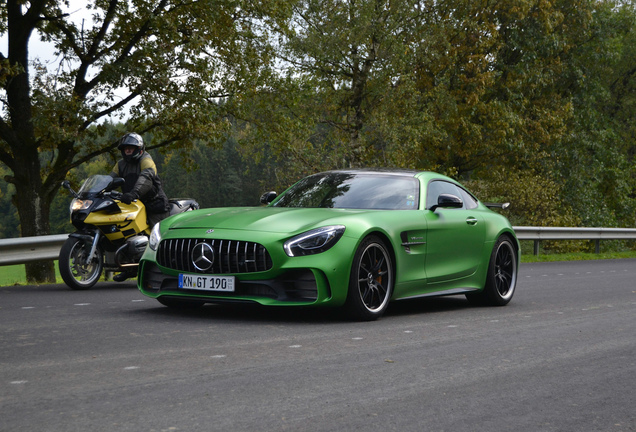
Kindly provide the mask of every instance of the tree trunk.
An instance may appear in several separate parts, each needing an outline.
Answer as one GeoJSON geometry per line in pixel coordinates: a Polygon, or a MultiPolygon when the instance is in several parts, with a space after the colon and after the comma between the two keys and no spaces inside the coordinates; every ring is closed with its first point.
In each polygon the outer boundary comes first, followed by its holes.
{"type": "MultiPolygon", "coordinates": [[[[23,176],[16,176],[16,184],[15,182],[16,193],[13,198],[13,202],[17,209],[20,216],[20,230],[22,237],[49,235],[51,231],[49,220],[49,215],[51,207],[52,194],[42,194],[42,187],[39,172],[37,168],[37,175],[23,176]]],[[[29,283],[55,283],[55,268],[52,261],[37,261],[25,264],[27,281],[29,283]]]]}
{"type": "MultiPolygon", "coordinates": [[[[8,39],[8,59],[11,66],[19,66],[22,70],[7,81],[5,89],[11,123],[0,120],[2,138],[8,145],[12,152],[2,152],[2,161],[13,171],[13,176],[6,176],[6,180],[15,186],[16,194],[11,198],[19,213],[21,233],[22,237],[38,236],[50,234],[49,212],[55,189],[46,185],[42,180],[39,148],[32,120],[28,54],[29,37],[40,20],[40,16],[47,2],[43,0],[31,1],[27,11],[22,1],[10,0],[6,4],[8,39]]],[[[55,282],[53,262],[34,262],[26,265],[27,282],[32,283],[55,282]]]]}

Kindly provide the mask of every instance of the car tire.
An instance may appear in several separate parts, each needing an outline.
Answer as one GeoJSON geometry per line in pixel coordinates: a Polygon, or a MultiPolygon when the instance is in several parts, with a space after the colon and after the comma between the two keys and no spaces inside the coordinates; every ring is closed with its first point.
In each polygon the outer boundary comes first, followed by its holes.
{"type": "Polygon", "coordinates": [[[192,300],[162,296],[157,298],[157,301],[163,305],[173,309],[187,310],[190,309],[196,309],[203,306],[205,302],[197,300],[192,300]]]}
{"type": "Polygon", "coordinates": [[[351,270],[349,285],[345,308],[350,318],[361,321],[372,321],[381,317],[387,308],[392,295],[395,281],[391,255],[385,243],[377,236],[371,235],[364,239],[355,253],[351,270]]]}
{"type": "Polygon", "coordinates": [[[507,236],[501,236],[496,242],[491,254],[485,286],[482,292],[476,293],[472,293],[465,295],[472,304],[482,304],[494,306],[503,306],[509,303],[515,291],[517,279],[518,265],[517,250],[512,240],[507,236]]]}

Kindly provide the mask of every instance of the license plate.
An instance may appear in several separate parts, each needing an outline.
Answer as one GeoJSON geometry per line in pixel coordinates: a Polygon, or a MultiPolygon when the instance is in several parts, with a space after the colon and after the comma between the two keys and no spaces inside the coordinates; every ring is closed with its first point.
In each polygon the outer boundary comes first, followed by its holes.
{"type": "Polygon", "coordinates": [[[235,278],[232,276],[211,276],[195,275],[179,274],[179,288],[211,291],[230,292],[234,292],[235,288],[235,278]]]}

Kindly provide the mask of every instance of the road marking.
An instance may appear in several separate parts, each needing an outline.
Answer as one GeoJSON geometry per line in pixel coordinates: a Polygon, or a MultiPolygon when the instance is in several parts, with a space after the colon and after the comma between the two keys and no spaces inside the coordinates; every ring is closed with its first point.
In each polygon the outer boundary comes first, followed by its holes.
{"type": "Polygon", "coordinates": [[[301,345],[293,345],[289,346],[289,348],[300,348],[303,346],[301,345]]]}
{"type": "Polygon", "coordinates": [[[124,367],[124,370],[134,370],[139,369],[139,366],[127,366],[129,367],[124,367]]]}
{"type": "Polygon", "coordinates": [[[15,385],[19,385],[24,384],[28,382],[27,380],[17,380],[19,381],[14,381],[10,382],[10,384],[15,385]]]}
{"type": "Polygon", "coordinates": [[[91,304],[89,303],[77,303],[79,304],[74,304],[74,306],[87,306],[91,304]]]}

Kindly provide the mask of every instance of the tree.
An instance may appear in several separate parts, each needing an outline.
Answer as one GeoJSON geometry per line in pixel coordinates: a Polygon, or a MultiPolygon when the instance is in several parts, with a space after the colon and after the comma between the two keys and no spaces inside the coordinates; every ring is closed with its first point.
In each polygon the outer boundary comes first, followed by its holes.
{"type": "MultiPolygon", "coordinates": [[[[300,174],[325,168],[342,167],[354,167],[365,165],[383,149],[383,134],[373,132],[378,123],[375,118],[382,109],[395,84],[404,72],[406,57],[409,51],[407,34],[421,15],[421,2],[412,0],[393,2],[378,0],[301,0],[294,3],[291,21],[286,27],[276,29],[280,45],[278,51],[280,73],[268,81],[266,86],[255,87],[250,104],[236,115],[252,122],[255,145],[273,151],[287,166],[287,170],[279,172],[281,183],[287,184],[300,174]]],[[[249,133],[241,137],[248,141],[249,133]]]]}
{"type": "Polygon", "coordinates": [[[561,138],[572,115],[569,96],[558,93],[557,83],[563,56],[572,45],[574,33],[589,12],[589,3],[583,0],[498,2],[453,0],[388,2],[381,0],[302,0],[295,4],[292,23],[280,32],[280,59],[283,71],[279,79],[255,90],[252,112],[242,114],[252,121],[260,144],[264,143],[297,168],[295,172],[325,168],[373,165],[392,165],[433,169],[466,179],[474,172],[491,170],[493,166],[509,166],[511,161],[522,166],[529,161],[544,163],[548,158],[550,147],[561,138]]]}
{"type": "MultiPolygon", "coordinates": [[[[177,144],[184,150],[200,137],[212,142],[224,136],[228,127],[221,100],[238,92],[244,83],[254,83],[267,67],[270,53],[263,24],[285,13],[284,3],[270,2],[265,6],[254,6],[251,1],[219,0],[188,1],[184,0],[96,0],[87,2],[85,10],[91,14],[91,19],[76,21],[68,1],[34,0],[26,3],[19,0],[2,0],[0,4],[0,33],[8,35],[8,51],[0,54],[0,100],[2,107],[0,122],[0,161],[12,172],[4,178],[16,188],[12,201],[18,211],[22,237],[50,234],[49,213],[52,200],[69,170],[115,148],[117,136],[109,135],[107,144],[98,138],[106,130],[103,126],[107,118],[125,120],[126,128],[144,134],[152,131],[153,139],[150,149],[177,144]],[[58,58],[51,73],[41,61],[29,57],[29,40],[38,36],[52,45],[58,58]]],[[[27,264],[27,279],[31,282],[50,280],[54,277],[52,263],[27,264]]]]}
{"type": "Polygon", "coordinates": [[[633,226],[636,215],[636,128],[633,120],[636,115],[636,6],[634,2],[606,1],[596,2],[592,15],[592,19],[585,32],[583,41],[567,60],[562,86],[568,89],[572,96],[574,114],[569,133],[558,150],[558,179],[564,186],[564,198],[571,202],[575,212],[580,215],[585,225],[598,226],[633,226]]]}
{"type": "MultiPolygon", "coordinates": [[[[456,0],[387,2],[379,0],[301,0],[294,5],[292,24],[279,32],[282,75],[255,90],[250,111],[241,114],[253,123],[252,144],[276,153],[289,169],[280,171],[281,184],[310,171],[342,167],[383,165],[437,170],[466,181],[484,181],[495,186],[508,177],[524,202],[515,218],[541,223],[614,222],[633,213],[633,201],[625,199],[634,190],[630,166],[636,153],[633,140],[634,38],[633,2],[578,0],[492,2],[456,0]],[[615,216],[602,219],[592,214],[611,190],[620,198],[606,206],[615,216]],[[532,183],[552,188],[547,195],[533,193],[538,189],[532,183]],[[549,195],[551,207],[540,200],[549,195]],[[531,214],[521,214],[529,208],[538,209],[531,214]],[[579,201],[579,194],[589,197],[579,201]]],[[[480,186],[481,190],[496,192],[498,188],[480,186]]]]}

